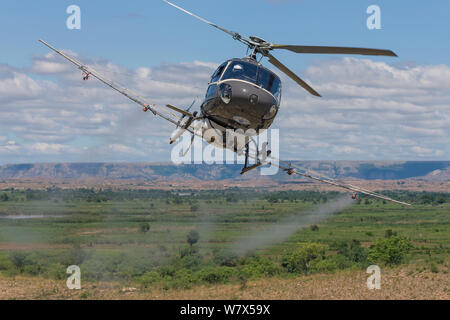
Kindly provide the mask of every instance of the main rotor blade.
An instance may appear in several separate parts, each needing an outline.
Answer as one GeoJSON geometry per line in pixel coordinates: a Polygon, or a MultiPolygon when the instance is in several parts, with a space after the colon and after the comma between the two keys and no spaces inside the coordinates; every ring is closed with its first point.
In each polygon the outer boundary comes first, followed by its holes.
{"type": "Polygon", "coordinates": [[[287,75],[297,83],[313,95],[320,97],[322,96],[317,92],[310,86],[304,81],[298,77],[298,76],[285,66],[282,63],[269,53],[267,53],[267,57],[270,59],[268,61],[287,75]]]}
{"type": "Polygon", "coordinates": [[[200,20],[203,22],[208,24],[230,35],[236,40],[248,43],[248,39],[242,37],[239,33],[228,30],[217,25],[207,20],[188,11],[181,7],[174,4],[169,1],[165,0],[163,0],[163,1],[176,8],[200,20]]]}
{"type": "Polygon", "coordinates": [[[374,49],[363,48],[345,47],[340,47],[318,46],[305,46],[289,45],[285,45],[273,44],[272,47],[274,49],[283,49],[298,53],[323,54],[353,54],[364,55],[385,56],[389,56],[398,57],[394,52],[390,50],[374,49]]]}

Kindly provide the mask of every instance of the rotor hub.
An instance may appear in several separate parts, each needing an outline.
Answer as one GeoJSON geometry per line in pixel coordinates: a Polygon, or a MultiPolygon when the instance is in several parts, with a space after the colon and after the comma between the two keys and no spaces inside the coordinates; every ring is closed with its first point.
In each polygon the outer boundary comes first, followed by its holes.
{"type": "Polygon", "coordinates": [[[255,36],[251,36],[249,37],[250,41],[251,45],[252,45],[261,49],[267,49],[271,48],[272,44],[261,38],[255,36]]]}

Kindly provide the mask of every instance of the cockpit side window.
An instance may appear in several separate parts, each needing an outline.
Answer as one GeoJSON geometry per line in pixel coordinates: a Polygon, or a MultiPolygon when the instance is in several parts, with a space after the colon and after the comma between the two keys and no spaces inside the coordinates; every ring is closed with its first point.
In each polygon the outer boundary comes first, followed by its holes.
{"type": "Polygon", "coordinates": [[[214,98],[216,93],[217,85],[215,84],[211,84],[208,88],[205,98],[205,100],[208,100],[214,98]]]}
{"type": "Polygon", "coordinates": [[[218,67],[218,68],[214,73],[211,79],[210,83],[217,82],[220,78],[225,68],[228,63],[229,62],[226,62],[224,63],[218,67]]]}
{"type": "Polygon", "coordinates": [[[254,83],[256,83],[258,71],[258,66],[254,64],[243,62],[245,61],[233,61],[228,67],[223,75],[222,80],[227,79],[238,79],[248,81],[254,83]]]}
{"type": "Polygon", "coordinates": [[[281,82],[278,76],[267,70],[260,68],[258,77],[258,81],[257,84],[273,94],[278,101],[280,100],[281,94],[281,82]]]}

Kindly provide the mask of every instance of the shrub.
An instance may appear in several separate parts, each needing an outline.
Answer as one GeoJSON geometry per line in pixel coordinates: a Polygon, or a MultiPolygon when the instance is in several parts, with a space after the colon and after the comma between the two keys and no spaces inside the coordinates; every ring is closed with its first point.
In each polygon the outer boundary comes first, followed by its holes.
{"type": "Polygon", "coordinates": [[[6,255],[0,255],[0,271],[3,270],[7,270],[12,268],[13,267],[13,263],[11,259],[11,258],[6,255]]]}
{"type": "Polygon", "coordinates": [[[228,281],[233,275],[234,270],[233,269],[233,268],[223,266],[221,267],[207,267],[199,271],[198,271],[197,275],[200,280],[207,283],[211,284],[218,283],[224,283],[228,281]]]}
{"type": "Polygon", "coordinates": [[[367,261],[367,257],[368,253],[366,249],[362,247],[359,241],[357,240],[353,240],[350,244],[346,242],[342,243],[338,245],[338,251],[337,249],[338,254],[345,256],[347,259],[353,262],[360,263],[364,263],[367,261]]]}
{"type": "Polygon", "coordinates": [[[191,287],[194,283],[198,281],[196,277],[191,270],[185,269],[181,269],[177,270],[174,276],[169,282],[169,284],[172,288],[181,289],[187,289],[191,287]]]}
{"type": "Polygon", "coordinates": [[[192,255],[188,255],[180,259],[182,267],[189,269],[193,269],[197,268],[201,265],[202,261],[202,257],[198,254],[190,254],[192,255]]]}
{"type": "Polygon", "coordinates": [[[188,233],[187,238],[187,242],[192,246],[197,243],[200,237],[198,231],[194,230],[192,230],[188,233]]]}
{"type": "Polygon", "coordinates": [[[240,289],[242,290],[246,288],[247,287],[248,279],[248,278],[245,273],[241,272],[238,272],[237,278],[240,285],[240,289]]]}
{"type": "Polygon", "coordinates": [[[25,265],[24,269],[23,267],[23,271],[26,275],[27,274],[35,276],[39,275],[41,272],[41,270],[40,265],[36,264],[31,264],[29,265],[25,265]]]}
{"type": "Polygon", "coordinates": [[[174,276],[178,268],[174,265],[173,264],[169,264],[169,265],[162,267],[159,269],[159,273],[161,277],[166,278],[170,278],[174,276]]]}
{"type": "Polygon", "coordinates": [[[112,274],[110,270],[109,271],[106,265],[107,264],[108,264],[105,260],[101,261],[97,259],[93,259],[85,262],[80,266],[83,278],[88,280],[92,280],[99,281],[99,280],[111,278],[112,274]]]}
{"type": "Polygon", "coordinates": [[[83,249],[81,247],[79,243],[74,243],[73,248],[69,250],[67,258],[67,264],[70,265],[81,265],[88,257],[88,256],[87,252],[83,249]]]}
{"type": "Polygon", "coordinates": [[[54,263],[46,267],[44,271],[45,276],[59,280],[65,279],[66,278],[70,276],[66,274],[67,266],[63,266],[63,265],[58,263],[54,263]]]}
{"type": "Polygon", "coordinates": [[[394,230],[389,229],[385,231],[385,238],[389,238],[393,236],[397,236],[397,232],[392,231],[394,230]]]}
{"type": "Polygon", "coordinates": [[[430,268],[431,272],[436,273],[440,272],[439,271],[439,269],[436,264],[436,262],[435,264],[434,262],[430,264],[430,268]]]}
{"type": "Polygon", "coordinates": [[[236,266],[238,261],[238,257],[236,253],[228,251],[218,251],[216,252],[215,252],[213,260],[217,265],[224,266],[232,267],[236,266]]]}
{"type": "Polygon", "coordinates": [[[143,288],[147,288],[151,285],[161,280],[161,276],[156,272],[154,271],[150,271],[137,278],[137,281],[143,288]]]}
{"type": "Polygon", "coordinates": [[[383,239],[379,239],[370,247],[368,257],[369,262],[374,263],[383,263],[387,265],[393,265],[400,264],[403,260],[406,255],[413,247],[408,239],[401,237],[397,236],[393,236],[388,238],[383,239]]]}
{"type": "Polygon", "coordinates": [[[316,225],[311,225],[310,227],[311,231],[319,231],[319,227],[316,225]]]}
{"type": "Polygon", "coordinates": [[[341,255],[337,254],[339,255],[332,255],[328,256],[324,259],[320,260],[316,260],[312,263],[311,268],[312,271],[317,272],[332,272],[338,270],[349,268],[353,266],[353,262],[346,257],[346,256],[341,255]]]}
{"type": "Polygon", "coordinates": [[[143,233],[147,233],[150,229],[150,224],[148,223],[141,223],[139,227],[140,232],[143,233]]]}
{"type": "Polygon", "coordinates": [[[80,300],[81,299],[88,299],[90,297],[90,293],[87,291],[85,291],[83,292],[79,295],[80,300]]]}
{"type": "Polygon", "coordinates": [[[244,264],[239,268],[239,274],[244,275],[247,279],[255,278],[273,276],[280,273],[280,268],[271,260],[266,258],[257,257],[251,258],[246,259],[244,264]]]}
{"type": "Polygon", "coordinates": [[[298,273],[300,272],[306,275],[309,273],[310,269],[311,263],[316,262],[325,258],[325,253],[328,247],[328,246],[321,244],[308,242],[310,243],[300,243],[295,251],[284,256],[282,260],[282,266],[287,269],[288,272],[293,273],[298,273]]]}
{"type": "Polygon", "coordinates": [[[188,246],[184,246],[179,249],[179,254],[180,258],[184,258],[186,256],[198,254],[198,249],[196,247],[188,246]]]}
{"type": "Polygon", "coordinates": [[[168,248],[164,245],[159,245],[158,248],[161,253],[165,253],[168,252],[168,248]]]}
{"type": "Polygon", "coordinates": [[[22,273],[25,265],[25,262],[27,258],[27,254],[21,251],[14,251],[10,253],[10,257],[11,261],[16,268],[22,273]]]}

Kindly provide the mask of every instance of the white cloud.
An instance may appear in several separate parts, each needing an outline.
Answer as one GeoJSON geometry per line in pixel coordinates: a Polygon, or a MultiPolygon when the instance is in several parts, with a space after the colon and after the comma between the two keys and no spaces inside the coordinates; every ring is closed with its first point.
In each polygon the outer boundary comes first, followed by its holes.
{"type": "Polygon", "coordinates": [[[351,146],[345,145],[341,145],[343,146],[333,146],[333,148],[332,149],[335,154],[349,154],[353,155],[356,154],[360,154],[364,153],[359,149],[351,146]]]}
{"type": "MultiPolygon", "coordinates": [[[[281,157],[293,159],[384,159],[399,160],[448,159],[450,152],[450,67],[445,65],[435,66],[399,66],[363,59],[345,58],[325,61],[310,66],[304,72],[296,71],[324,96],[320,99],[312,96],[283,75],[284,87],[282,106],[273,127],[280,128],[281,157]]],[[[20,69],[0,64],[0,162],[61,161],[170,161],[169,137],[173,126],[149,113],[144,114],[138,106],[94,79],[82,82],[80,71],[53,54],[34,58],[32,68],[20,69]]],[[[138,92],[152,102],[162,105],[169,103],[182,107],[189,106],[196,97],[198,106],[201,102],[209,79],[217,64],[198,61],[129,70],[104,60],[98,61],[79,58],[99,71],[138,92]]]]}
{"type": "Polygon", "coordinates": [[[443,151],[441,150],[437,150],[429,148],[426,148],[418,146],[415,146],[411,148],[411,150],[419,155],[419,156],[424,157],[428,157],[439,156],[443,155],[443,151]]]}
{"type": "MultiPolygon", "coordinates": [[[[38,56],[33,58],[33,64],[31,70],[33,73],[42,74],[55,74],[60,73],[67,72],[72,69],[71,65],[62,60],[56,53],[51,52],[42,57],[38,56]]],[[[69,50],[63,50],[64,53],[76,58],[77,54],[69,50]]]]}
{"type": "Polygon", "coordinates": [[[450,156],[450,67],[445,65],[435,66],[415,66],[406,68],[366,59],[345,58],[324,61],[311,66],[303,72],[297,72],[314,87],[324,98],[313,97],[284,76],[284,101],[275,125],[285,129],[282,134],[288,131],[299,139],[296,147],[295,140],[286,145],[282,144],[281,150],[292,155],[292,149],[305,151],[299,155],[304,159],[387,159],[398,160],[445,159],[450,156]],[[327,142],[329,147],[312,147],[314,142],[327,142]],[[417,152],[412,146],[433,150],[433,152],[417,152]],[[305,140],[310,142],[305,145],[305,140]]]}
{"type": "Polygon", "coordinates": [[[46,87],[45,83],[39,83],[27,75],[23,73],[16,71],[11,68],[8,72],[0,72],[0,102],[4,102],[15,98],[23,100],[36,98],[44,92],[46,87]]]}
{"type": "Polygon", "coordinates": [[[45,143],[39,142],[41,143],[36,143],[31,146],[32,150],[42,154],[48,154],[55,155],[60,154],[63,150],[67,150],[71,148],[61,144],[53,144],[45,143]]]}
{"type": "Polygon", "coordinates": [[[140,156],[145,155],[145,153],[134,148],[132,148],[128,146],[120,144],[110,144],[109,146],[108,144],[108,149],[116,153],[122,153],[130,155],[136,155],[140,156]]]}

